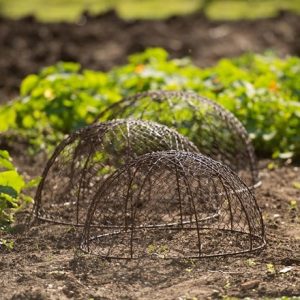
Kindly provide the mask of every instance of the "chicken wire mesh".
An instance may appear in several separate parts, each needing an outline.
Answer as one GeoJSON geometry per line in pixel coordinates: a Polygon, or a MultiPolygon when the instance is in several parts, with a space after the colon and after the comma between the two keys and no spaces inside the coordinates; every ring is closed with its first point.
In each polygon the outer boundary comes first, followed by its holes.
{"type": "Polygon", "coordinates": [[[42,220],[60,224],[82,226],[85,220],[88,207],[93,194],[101,183],[104,180],[117,169],[129,161],[143,154],[154,151],[170,150],[173,149],[194,152],[198,152],[198,148],[186,138],[182,136],[173,130],[161,125],[151,122],[139,120],[125,119],[127,120],[115,120],[93,125],[77,131],[73,133],[60,144],[55,150],[52,156],[47,163],[45,168],[35,196],[35,204],[33,212],[34,220],[42,220]]]}
{"type": "Polygon", "coordinates": [[[215,103],[192,92],[170,91],[151,91],[142,93],[129,97],[125,98],[115,103],[101,112],[95,120],[109,120],[117,118],[123,118],[132,117],[136,119],[140,119],[151,120],[174,128],[180,133],[188,137],[197,146],[201,153],[208,156],[229,166],[240,176],[249,187],[259,185],[257,164],[252,144],[248,134],[244,127],[234,115],[224,108],[215,103]]]}
{"type": "Polygon", "coordinates": [[[81,249],[104,258],[127,259],[149,257],[178,258],[182,257],[195,258],[230,255],[251,252],[263,248],[265,244],[265,235],[262,217],[254,195],[234,172],[228,167],[201,154],[178,151],[163,151],[143,155],[125,165],[103,181],[94,195],[88,213],[81,243],[81,249]]]}

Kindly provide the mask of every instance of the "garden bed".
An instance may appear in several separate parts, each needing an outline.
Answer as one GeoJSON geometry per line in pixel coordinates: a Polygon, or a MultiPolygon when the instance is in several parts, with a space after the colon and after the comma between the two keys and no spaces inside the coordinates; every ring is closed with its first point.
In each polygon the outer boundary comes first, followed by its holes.
{"type": "MultiPolygon", "coordinates": [[[[132,261],[102,260],[77,250],[79,236],[71,226],[65,227],[43,224],[33,227],[26,233],[22,224],[24,213],[18,215],[14,233],[10,234],[0,231],[0,238],[14,243],[12,251],[5,247],[0,249],[0,298],[7,299],[188,299],[231,299],[227,297],[251,297],[255,299],[261,297],[300,296],[300,221],[299,217],[300,203],[300,166],[287,161],[281,164],[260,159],[259,164],[262,185],[257,191],[257,201],[262,210],[266,226],[268,247],[256,255],[249,255],[245,257],[193,260],[186,259],[176,260],[166,260],[159,258],[132,261]]],[[[93,18],[85,16],[79,24],[42,24],[31,18],[15,21],[2,18],[0,22],[0,47],[1,51],[0,64],[0,102],[4,103],[18,95],[20,82],[28,73],[35,73],[43,67],[61,60],[80,62],[83,67],[99,70],[108,70],[114,66],[126,62],[127,55],[151,46],[160,46],[166,48],[173,57],[191,56],[194,63],[199,66],[210,66],[222,57],[236,56],[246,51],[263,52],[271,47],[281,55],[291,54],[300,56],[300,17],[292,14],[284,13],[273,19],[250,21],[224,22],[209,21],[201,15],[195,15],[188,17],[174,17],[165,21],[122,21],[113,12],[105,15],[93,18]]],[[[44,154],[39,154],[32,157],[27,154],[27,144],[21,138],[0,145],[0,149],[8,149],[20,173],[27,179],[41,174],[46,158],[44,154]]]]}
{"type": "Polygon", "coordinates": [[[260,161],[262,184],[257,193],[257,199],[262,210],[267,228],[267,235],[268,247],[260,253],[243,257],[238,257],[215,259],[189,260],[166,260],[159,258],[129,261],[108,261],[99,259],[76,250],[78,239],[74,238],[74,228],[54,225],[40,225],[32,228],[28,233],[24,234],[22,226],[17,227],[18,233],[6,237],[14,240],[15,246],[12,251],[2,252],[0,265],[1,273],[0,285],[3,299],[48,299],[157,299],[205,299],[222,299],[225,295],[237,297],[244,297],[249,296],[254,298],[265,297],[297,296],[300,292],[300,243],[299,200],[297,200],[298,210],[294,209],[292,200],[300,199],[300,190],[295,188],[292,183],[300,180],[300,168],[296,166],[284,166],[271,170],[267,169],[267,161],[260,161]]]}

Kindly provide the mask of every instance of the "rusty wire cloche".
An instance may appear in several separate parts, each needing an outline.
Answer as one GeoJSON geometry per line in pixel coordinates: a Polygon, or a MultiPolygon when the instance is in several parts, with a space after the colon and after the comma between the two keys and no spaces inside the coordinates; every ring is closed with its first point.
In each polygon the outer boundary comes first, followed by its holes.
{"type": "Polygon", "coordinates": [[[116,258],[127,259],[157,256],[167,258],[178,258],[182,257],[197,258],[219,256],[247,253],[263,248],[265,244],[265,236],[262,216],[253,194],[237,175],[229,168],[221,163],[200,154],[177,151],[161,151],[140,156],[114,172],[99,185],[93,197],[87,216],[81,247],[85,251],[107,258],[116,258]]]}
{"type": "Polygon", "coordinates": [[[193,92],[175,91],[150,91],[134,95],[123,99],[115,103],[101,112],[96,119],[100,121],[131,117],[137,119],[151,120],[175,129],[180,133],[188,137],[198,148],[201,153],[223,163],[235,171],[244,181],[250,188],[259,185],[257,165],[253,147],[247,131],[238,119],[229,111],[216,103],[193,92]]]}
{"type": "Polygon", "coordinates": [[[41,220],[59,224],[82,226],[85,220],[89,204],[91,199],[101,183],[105,179],[116,170],[129,161],[143,154],[154,151],[173,150],[194,152],[198,152],[197,147],[187,139],[168,127],[147,121],[127,119],[125,120],[115,120],[93,125],[74,132],[57,146],[52,156],[47,163],[35,196],[34,218],[41,220]]]}
{"type": "Polygon", "coordinates": [[[33,214],[34,220],[83,227],[83,233],[80,248],[84,251],[106,258],[128,259],[157,256],[167,258],[197,258],[249,253],[263,248],[266,242],[262,216],[256,201],[253,188],[259,184],[256,160],[250,138],[242,124],[229,112],[214,102],[189,92],[160,92],[144,92],[122,100],[101,112],[98,119],[107,121],[95,124],[76,131],[60,143],[47,163],[36,193],[33,214]],[[113,119],[121,117],[134,117],[138,119],[113,119]],[[166,107],[169,114],[159,112],[166,107]]]}

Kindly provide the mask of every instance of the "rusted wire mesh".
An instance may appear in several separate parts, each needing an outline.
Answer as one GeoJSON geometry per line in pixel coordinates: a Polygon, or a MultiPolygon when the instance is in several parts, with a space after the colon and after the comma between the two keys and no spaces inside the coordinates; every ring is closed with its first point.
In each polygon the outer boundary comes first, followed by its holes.
{"type": "Polygon", "coordinates": [[[150,122],[139,120],[127,120],[115,120],[93,125],[80,130],[72,134],[59,145],[45,167],[42,177],[35,196],[34,217],[41,220],[63,224],[70,224],[80,226],[84,223],[90,200],[101,183],[104,180],[118,168],[119,168],[129,161],[145,153],[156,151],[171,150],[198,152],[198,148],[186,138],[165,126],[150,122]]]}
{"type": "Polygon", "coordinates": [[[244,181],[249,187],[254,186],[259,184],[257,165],[253,147],[250,140],[248,133],[238,119],[230,112],[216,103],[191,92],[163,91],[154,91],[141,93],[124,99],[112,105],[100,113],[96,120],[110,120],[116,118],[124,118],[131,117],[139,119],[151,120],[174,128],[180,133],[188,137],[198,148],[200,152],[228,166],[236,172],[244,181]]]}
{"type": "Polygon", "coordinates": [[[178,151],[163,151],[143,155],[130,162],[115,172],[99,185],[90,206],[84,230],[81,248],[85,251],[107,258],[127,259],[157,256],[167,258],[174,258],[183,257],[196,258],[237,254],[251,252],[262,248],[265,244],[265,235],[262,217],[253,194],[235,173],[228,167],[201,154],[178,151]]]}

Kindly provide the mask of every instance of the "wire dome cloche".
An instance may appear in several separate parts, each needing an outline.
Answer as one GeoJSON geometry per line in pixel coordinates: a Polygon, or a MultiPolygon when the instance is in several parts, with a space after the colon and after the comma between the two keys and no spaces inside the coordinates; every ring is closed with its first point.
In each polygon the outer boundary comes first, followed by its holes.
{"type": "Polygon", "coordinates": [[[104,180],[118,168],[141,155],[150,152],[168,150],[198,152],[197,147],[186,138],[166,126],[147,121],[127,119],[110,121],[92,125],[75,132],[60,143],[47,163],[36,193],[33,214],[35,220],[37,219],[59,224],[83,226],[90,201],[95,192],[104,180]]]}
{"type": "Polygon", "coordinates": [[[113,104],[101,112],[95,120],[111,120],[117,118],[126,118],[131,117],[137,119],[151,120],[163,124],[176,130],[180,133],[188,137],[198,148],[201,153],[225,164],[235,171],[244,181],[250,188],[259,184],[257,164],[252,143],[246,130],[239,120],[230,112],[216,103],[192,92],[172,91],[151,91],[134,95],[123,99],[113,104]]]}
{"type": "Polygon", "coordinates": [[[88,212],[81,245],[81,250],[106,258],[128,259],[149,257],[178,258],[184,257],[197,258],[230,255],[252,252],[265,247],[265,235],[262,217],[254,195],[243,182],[231,169],[219,162],[198,153],[178,151],[160,151],[146,154],[138,157],[117,170],[99,185],[94,195],[88,212]]]}

